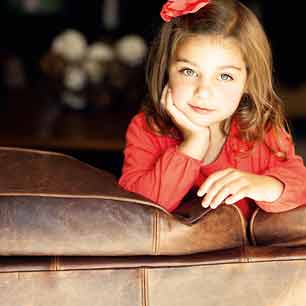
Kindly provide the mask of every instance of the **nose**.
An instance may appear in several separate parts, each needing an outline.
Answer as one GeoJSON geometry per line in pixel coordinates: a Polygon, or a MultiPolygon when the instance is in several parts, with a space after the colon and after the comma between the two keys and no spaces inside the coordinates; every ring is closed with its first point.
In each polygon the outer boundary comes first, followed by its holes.
{"type": "Polygon", "coordinates": [[[199,80],[199,83],[198,83],[196,88],[195,95],[198,99],[205,99],[205,100],[211,96],[211,87],[209,83],[207,81],[199,80]]]}

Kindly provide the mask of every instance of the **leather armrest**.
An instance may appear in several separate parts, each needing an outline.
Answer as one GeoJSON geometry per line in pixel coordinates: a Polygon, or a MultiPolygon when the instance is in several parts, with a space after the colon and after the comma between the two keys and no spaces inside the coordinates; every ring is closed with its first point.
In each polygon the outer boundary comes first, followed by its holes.
{"type": "Polygon", "coordinates": [[[306,206],[302,206],[289,211],[280,213],[267,213],[259,208],[254,212],[250,222],[250,230],[252,242],[254,245],[267,246],[285,246],[289,247],[298,246],[306,246],[306,206]]]}
{"type": "Polygon", "coordinates": [[[66,155],[51,152],[1,147],[0,152],[0,162],[1,166],[0,179],[0,255],[10,255],[101,256],[168,255],[188,254],[233,248],[246,244],[245,222],[239,209],[234,206],[221,206],[217,210],[203,211],[200,204],[194,201],[184,203],[179,210],[171,214],[158,205],[138,195],[125,191],[118,185],[114,176],[104,171],[97,169],[66,155]]]}

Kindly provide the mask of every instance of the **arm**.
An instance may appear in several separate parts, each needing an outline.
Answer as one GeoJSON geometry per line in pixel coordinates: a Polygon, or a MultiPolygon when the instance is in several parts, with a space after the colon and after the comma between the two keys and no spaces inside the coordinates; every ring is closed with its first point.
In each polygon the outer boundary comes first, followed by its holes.
{"type": "MultiPolygon", "coordinates": [[[[302,158],[295,154],[295,150],[294,145],[290,137],[283,132],[278,136],[284,147],[287,151],[287,158],[285,161],[274,154],[271,154],[268,167],[262,174],[278,179],[284,185],[284,189],[280,197],[273,202],[256,201],[256,202],[259,207],[268,212],[280,212],[287,211],[302,205],[306,204],[306,170],[302,158]]],[[[267,144],[275,148],[279,147],[276,141],[276,135],[271,131],[267,136],[267,144]]]]}
{"type": "Polygon", "coordinates": [[[144,114],[140,114],[135,117],[129,126],[126,137],[125,158],[121,177],[119,183],[122,187],[132,192],[138,193],[159,204],[170,211],[174,210],[193,185],[195,180],[199,174],[201,161],[179,151],[175,141],[167,137],[162,136],[158,136],[149,131],[145,124],[144,114]]]}
{"type": "Polygon", "coordinates": [[[247,159],[248,163],[254,163],[252,172],[243,170],[243,168],[227,168],[216,172],[210,175],[200,187],[198,191],[198,196],[205,196],[201,204],[205,207],[211,206],[214,209],[224,201],[227,204],[233,204],[245,197],[253,199],[259,207],[268,212],[280,212],[289,210],[304,204],[306,204],[306,188],[304,183],[306,180],[306,169],[301,158],[294,153],[294,146],[289,136],[285,133],[280,133],[277,138],[271,131],[265,136],[266,146],[263,142],[252,154],[252,159],[247,159]],[[276,151],[280,151],[279,145],[277,139],[283,144],[282,146],[287,152],[287,159],[285,160],[279,157],[266,147],[268,146],[276,151]],[[259,163],[264,163],[264,167],[260,166],[259,163]]]}

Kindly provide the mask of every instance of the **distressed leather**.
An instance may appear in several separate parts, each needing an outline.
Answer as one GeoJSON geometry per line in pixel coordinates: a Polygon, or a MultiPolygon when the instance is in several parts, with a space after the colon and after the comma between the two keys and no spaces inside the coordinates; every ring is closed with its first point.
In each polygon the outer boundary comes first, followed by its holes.
{"type": "Polygon", "coordinates": [[[1,305],[12,306],[55,306],[79,306],[84,305],[107,306],[165,306],[183,306],[187,305],[200,306],[204,305],[211,306],[220,305],[234,306],[238,305],[263,306],[279,305],[283,306],[304,305],[306,297],[306,253],[305,248],[291,248],[255,247],[248,246],[229,250],[190,255],[173,256],[89,257],[4,257],[0,262],[0,295],[1,305]]]}
{"type": "Polygon", "coordinates": [[[287,213],[270,215],[260,210],[256,211],[248,229],[238,207],[223,205],[215,210],[203,210],[196,199],[182,204],[178,210],[171,214],[144,198],[121,189],[112,175],[92,167],[68,156],[56,153],[12,148],[0,148],[0,301],[3,306],[150,306],[224,306],[246,305],[251,306],[287,306],[304,305],[306,298],[306,249],[304,245],[304,232],[305,208],[300,208],[287,213]],[[249,245],[248,235],[256,245],[249,245]]]}
{"type": "Polygon", "coordinates": [[[279,213],[275,213],[271,214],[259,209],[256,210],[253,215],[250,224],[250,230],[252,241],[254,245],[286,246],[306,246],[306,206],[301,206],[290,211],[279,213]]]}
{"type": "MultiPolygon", "coordinates": [[[[247,243],[245,222],[238,208],[234,206],[224,206],[217,210],[212,210],[193,225],[187,224],[173,214],[169,213],[161,207],[137,195],[125,191],[118,186],[114,177],[110,174],[92,167],[68,156],[60,154],[22,149],[17,150],[2,148],[0,152],[1,169],[0,184],[0,255],[88,255],[111,256],[152,255],[179,255],[238,247],[247,243]]],[[[185,207],[200,206],[200,202],[185,203],[185,207]]]]}

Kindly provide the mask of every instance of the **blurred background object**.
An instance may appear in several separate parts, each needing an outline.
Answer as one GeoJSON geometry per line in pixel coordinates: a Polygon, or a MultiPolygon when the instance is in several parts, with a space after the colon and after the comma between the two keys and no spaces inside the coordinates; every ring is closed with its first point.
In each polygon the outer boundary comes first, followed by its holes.
{"type": "Polygon", "coordinates": [[[85,35],[73,29],[68,29],[55,37],[47,53],[41,58],[40,67],[48,83],[52,83],[54,91],[51,95],[55,101],[72,110],[92,110],[90,111],[117,109],[115,110],[137,111],[133,106],[138,105],[144,95],[144,86],[143,82],[144,70],[144,62],[147,51],[146,41],[139,35],[126,35],[110,42],[110,39],[100,39],[88,45],[85,35]]]}
{"type": "MultiPolygon", "coordinates": [[[[26,147],[51,150],[70,154],[94,165],[111,171],[119,176],[122,163],[125,131],[130,119],[139,109],[141,102],[145,98],[144,65],[150,43],[162,21],[158,14],[165,1],[91,0],[1,0],[0,7],[1,29],[0,64],[0,145],[26,147]]],[[[306,46],[299,40],[303,37],[302,12],[302,3],[295,1],[287,5],[271,1],[255,0],[243,0],[258,16],[265,28],[273,50],[276,89],[283,100],[299,153],[306,159],[306,138],[303,130],[306,114],[306,77],[304,73],[306,62],[304,55],[306,46]]]]}

